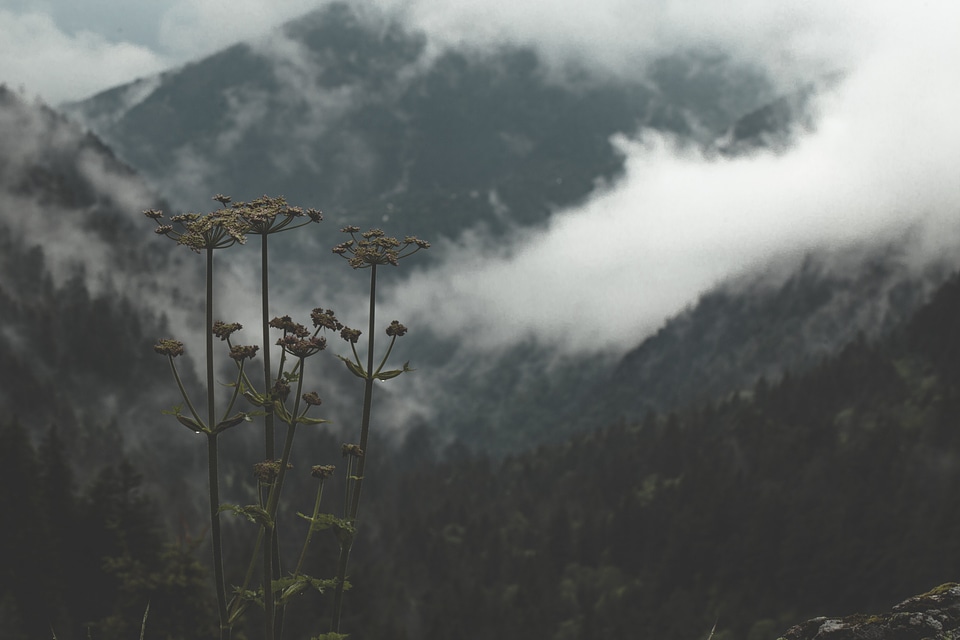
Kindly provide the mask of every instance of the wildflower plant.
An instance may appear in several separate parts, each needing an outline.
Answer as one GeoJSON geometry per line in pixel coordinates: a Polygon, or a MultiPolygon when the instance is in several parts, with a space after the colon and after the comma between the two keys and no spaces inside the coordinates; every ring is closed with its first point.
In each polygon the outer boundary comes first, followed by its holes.
{"type": "Polygon", "coordinates": [[[398,266],[400,261],[430,244],[412,236],[399,241],[376,228],[362,233],[356,226],[341,229],[351,237],[333,248],[354,269],[370,268],[368,330],[366,360],[360,357],[357,346],[363,332],[342,325],[332,310],[318,307],[311,312],[312,328],[299,323],[288,316],[269,317],[268,236],[323,220],[320,211],[289,206],[283,198],[262,197],[250,202],[233,202],[228,196],[216,195],[221,208],[205,215],[180,214],[166,223],[161,212],[152,209],[143,213],[157,224],[155,232],[206,256],[206,413],[201,412],[190,397],[177,368],[176,358],[184,354],[183,342],[170,338],[160,339],[153,349],[167,358],[183,403],[165,411],[193,432],[207,435],[209,496],[214,575],[221,640],[225,640],[252,603],[264,609],[264,639],[274,640],[282,635],[285,606],[293,596],[308,590],[334,590],[330,631],[313,640],[341,639],[340,624],[348,561],[356,533],[371,419],[374,380],[385,381],[411,370],[407,362],[400,369],[385,369],[396,340],[408,332],[396,319],[385,330],[390,343],[378,362],[374,350],[377,268],[384,265],[398,266]],[[327,332],[337,335],[351,346],[349,356],[336,356],[365,384],[358,442],[341,447],[347,470],[342,518],[320,510],[324,483],[334,472],[333,465],[314,465],[310,474],[319,482],[311,515],[297,514],[310,524],[294,570],[283,574],[277,525],[283,487],[291,462],[297,428],[302,425],[319,425],[328,421],[311,414],[323,404],[317,391],[304,391],[305,360],[327,350],[327,332]],[[233,338],[242,325],[213,320],[214,251],[245,243],[249,234],[261,236],[261,345],[235,344],[233,338]],[[226,431],[262,416],[264,427],[264,458],[252,466],[257,483],[256,504],[243,506],[221,503],[219,493],[218,437],[226,431]],[[255,547],[241,584],[235,587],[229,600],[224,575],[220,515],[223,511],[242,516],[259,526],[255,547]],[[336,577],[323,579],[307,576],[302,570],[314,533],[331,529],[340,548],[336,577]],[[217,416],[213,369],[214,339],[224,342],[236,370],[224,410],[217,416]],[[260,355],[263,364],[262,377],[252,375],[247,363],[260,355]],[[277,457],[275,442],[277,425],[286,426],[281,452],[277,457]],[[272,346],[279,347],[279,362],[274,366],[271,357],[271,331],[281,333],[272,346]],[[259,565],[260,587],[254,586],[259,565]],[[238,411],[238,402],[251,406],[238,411]]]}

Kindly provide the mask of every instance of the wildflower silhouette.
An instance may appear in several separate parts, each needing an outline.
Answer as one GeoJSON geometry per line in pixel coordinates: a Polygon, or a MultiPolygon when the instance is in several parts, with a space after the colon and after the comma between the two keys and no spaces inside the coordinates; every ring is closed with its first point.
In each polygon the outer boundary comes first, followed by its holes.
{"type": "Polygon", "coordinates": [[[228,639],[232,628],[252,603],[264,608],[264,639],[273,640],[281,636],[285,606],[290,598],[307,590],[335,589],[331,631],[315,638],[326,640],[344,637],[339,631],[347,563],[355,536],[369,435],[374,380],[386,381],[411,370],[406,362],[400,369],[384,370],[397,339],[407,334],[407,328],[394,319],[385,331],[391,342],[375,368],[374,343],[377,273],[378,265],[395,265],[430,244],[412,236],[399,241],[376,228],[361,234],[356,226],[342,229],[351,239],[334,247],[333,252],[345,258],[353,269],[370,268],[367,362],[362,361],[356,348],[363,332],[344,326],[331,309],[317,308],[311,312],[312,330],[287,316],[269,317],[268,237],[277,232],[299,228],[322,219],[320,211],[289,206],[284,199],[265,196],[249,202],[233,202],[230,197],[217,194],[214,198],[222,207],[206,215],[186,214],[171,217],[169,225],[157,209],[143,212],[157,224],[155,232],[206,256],[206,418],[202,417],[185,389],[174,359],[184,354],[184,344],[170,337],[159,340],[153,349],[168,358],[173,376],[185,404],[166,411],[193,432],[207,435],[209,494],[213,557],[221,640],[228,639]],[[347,461],[346,491],[342,519],[320,511],[324,481],[335,471],[332,465],[315,465],[310,474],[319,481],[312,515],[298,514],[310,523],[295,569],[288,576],[281,575],[277,525],[278,508],[298,426],[322,424],[327,421],[307,415],[323,402],[315,391],[304,392],[304,361],[327,349],[326,330],[337,334],[350,345],[351,357],[338,356],[352,373],[365,381],[359,444],[344,445],[342,452],[347,461]],[[245,243],[248,235],[261,236],[261,345],[234,344],[233,336],[243,328],[239,323],[213,322],[214,251],[245,243]],[[245,506],[219,503],[218,435],[257,416],[264,416],[264,459],[254,465],[257,503],[245,506]],[[220,512],[237,514],[259,525],[254,551],[241,585],[235,588],[229,602],[224,580],[220,512]],[[331,528],[339,544],[340,555],[335,579],[317,579],[301,572],[313,533],[331,528]],[[214,337],[225,343],[236,370],[231,396],[220,420],[216,420],[213,371],[214,337]],[[253,382],[245,364],[259,355],[264,363],[262,385],[253,382]],[[275,433],[277,421],[287,425],[280,457],[276,456],[275,433]],[[272,367],[270,330],[283,332],[273,344],[280,348],[279,365],[272,367]],[[250,589],[258,560],[261,567],[261,588],[250,589]],[[255,407],[251,412],[233,410],[241,397],[255,407]]]}
{"type": "Polygon", "coordinates": [[[356,530],[368,445],[374,384],[375,380],[385,381],[411,370],[406,362],[401,369],[383,371],[397,338],[403,336],[407,329],[394,320],[386,332],[391,339],[388,349],[375,369],[375,345],[377,268],[383,265],[399,266],[399,261],[419,251],[430,247],[430,243],[410,235],[401,240],[386,235],[384,231],[376,228],[360,233],[359,227],[348,226],[341,229],[351,239],[334,246],[332,252],[344,258],[353,269],[370,269],[367,358],[365,367],[356,349],[361,331],[344,327],[340,337],[350,344],[353,358],[339,356],[350,372],[364,381],[364,389],[360,441],[350,459],[356,468],[347,473],[347,494],[344,520],[348,528],[337,532],[340,551],[330,633],[339,633],[342,613],[347,568],[356,530]]]}

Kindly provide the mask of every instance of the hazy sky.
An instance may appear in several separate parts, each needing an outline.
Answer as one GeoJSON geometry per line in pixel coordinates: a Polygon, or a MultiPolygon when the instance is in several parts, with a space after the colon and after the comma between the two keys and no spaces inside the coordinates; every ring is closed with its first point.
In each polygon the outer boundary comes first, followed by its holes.
{"type": "MultiPolygon", "coordinates": [[[[577,348],[629,346],[718,281],[750,265],[814,246],[888,237],[923,219],[930,243],[950,244],[955,238],[960,208],[960,92],[957,88],[960,69],[960,3],[950,0],[908,3],[883,0],[595,0],[589,3],[569,0],[378,0],[377,4],[430,34],[432,43],[483,47],[502,42],[535,42],[547,56],[596,65],[612,72],[637,67],[648,55],[690,45],[718,47],[769,72],[786,87],[828,72],[843,71],[844,81],[817,101],[817,128],[798,137],[796,145],[785,151],[731,159],[709,158],[645,131],[627,131],[611,142],[626,156],[626,177],[601,189],[583,207],[559,212],[546,233],[525,236],[505,251],[468,238],[433,250],[450,258],[440,269],[420,273],[398,293],[397,311],[414,322],[419,307],[431,310],[418,320],[467,335],[478,345],[504,344],[529,334],[577,348]]],[[[325,2],[314,0],[72,0],[0,1],[0,80],[55,103],[80,97],[182,63],[242,39],[262,36],[271,28],[325,2]]]]}
{"type": "MultiPolygon", "coordinates": [[[[866,33],[843,33],[863,17],[848,6],[868,3],[816,0],[737,0],[723,4],[704,0],[596,0],[588,4],[566,0],[374,0],[354,6],[377,7],[402,16],[410,24],[431,34],[435,42],[483,45],[499,42],[538,42],[544,51],[617,68],[636,64],[640,53],[691,44],[716,44],[754,58],[763,58],[763,65],[788,73],[799,63],[834,61],[849,54],[851,34],[858,47],[866,33]]],[[[41,96],[51,103],[84,98],[95,92],[205,55],[239,40],[257,36],[330,0],[21,0],[0,0],[0,81],[41,96]]]]}

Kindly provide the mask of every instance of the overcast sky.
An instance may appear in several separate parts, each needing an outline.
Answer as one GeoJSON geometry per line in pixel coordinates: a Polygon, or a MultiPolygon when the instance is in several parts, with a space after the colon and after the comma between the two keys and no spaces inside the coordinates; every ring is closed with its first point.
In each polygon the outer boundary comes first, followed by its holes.
{"type": "MultiPolygon", "coordinates": [[[[538,43],[545,52],[614,67],[637,64],[638,54],[680,45],[716,44],[754,58],[763,58],[763,65],[788,74],[799,64],[835,62],[849,55],[852,43],[860,47],[868,29],[848,30],[864,17],[850,6],[868,3],[816,0],[739,0],[723,3],[700,0],[597,0],[588,4],[565,0],[372,0],[354,5],[379,8],[402,16],[408,23],[431,34],[434,42],[479,45],[506,41],[538,43]]],[[[282,23],[329,2],[323,0],[21,0],[0,0],[0,81],[41,96],[51,104],[84,98],[98,91],[195,59],[241,40],[261,36],[282,23]]]]}
{"type": "MultiPolygon", "coordinates": [[[[786,87],[838,70],[845,80],[819,98],[817,125],[786,152],[729,159],[707,158],[646,131],[629,131],[612,141],[627,159],[625,179],[601,189],[582,207],[558,213],[548,232],[522,238],[505,253],[470,239],[433,249],[450,257],[441,269],[421,273],[402,290],[395,305],[408,318],[418,313],[401,299],[431,311],[419,320],[466,333],[479,344],[505,343],[535,333],[578,348],[630,346],[713,284],[751,265],[810,247],[889,237],[922,219],[930,243],[948,243],[954,239],[960,205],[960,93],[957,89],[960,66],[960,3],[950,0],[911,3],[872,0],[595,0],[589,3],[570,0],[377,0],[377,4],[429,34],[434,44],[483,47],[502,42],[533,42],[549,57],[591,63],[613,72],[636,66],[647,55],[690,45],[719,47],[766,70],[786,87]]],[[[95,92],[194,59],[241,39],[260,37],[277,25],[323,3],[317,0],[0,0],[0,80],[53,103],[82,98],[95,92]]]]}

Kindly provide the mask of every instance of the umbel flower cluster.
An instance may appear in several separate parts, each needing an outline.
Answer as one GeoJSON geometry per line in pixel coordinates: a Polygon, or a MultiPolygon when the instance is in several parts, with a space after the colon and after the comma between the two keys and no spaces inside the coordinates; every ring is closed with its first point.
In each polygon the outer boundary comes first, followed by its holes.
{"type": "Polygon", "coordinates": [[[323,220],[319,210],[290,206],[283,197],[262,196],[250,202],[233,202],[228,196],[216,195],[220,208],[208,214],[183,213],[165,221],[162,212],[151,209],[143,213],[157,224],[155,232],[206,256],[206,411],[191,398],[179,374],[175,359],[185,354],[184,343],[171,338],[159,339],[153,350],[167,357],[183,403],[165,411],[194,433],[207,435],[210,523],[220,639],[227,640],[251,604],[263,608],[263,638],[275,640],[282,636],[286,603],[305,591],[334,592],[329,633],[315,636],[315,640],[339,640],[344,591],[348,588],[347,563],[356,533],[360,498],[368,451],[374,381],[386,381],[412,370],[407,362],[397,369],[385,368],[397,340],[407,334],[407,328],[395,319],[385,329],[389,341],[381,357],[375,359],[375,318],[377,267],[383,265],[399,266],[399,261],[431,245],[411,235],[399,240],[376,228],[365,232],[351,225],[342,229],[351,238],[332,248],[355,269],[370,267],[368,333],[366,359],[361,359],[356,347],[364,333],[340,323],[333,310],[319,307],[311,311],[312,329],[285,315],[269,318],[268,237],[277,232],[295,229],[323,220]],[[276,526],[285,476],[293,469],[294,443],[297,427],[325,424],[327,420],[307,415],[323,406],[319,393],[304,390],[305,360],[328,349],[326,331],[336,334],[349,345],[349,356],[336,355],[364,384],[358,444],[344,444],[341,450],[346,467],[342,517],[320,511],[324,481],[336,471],[332,464],[315,464],[309,469],[318,486],[312,515],[297,514],[309,522],[298,563],[292,573],[281,571],[276,526]],[[261,237],[261,344],[234,344],[234,338],[244,327],[238,322],[213,321],[214,250],[245,244],[249,234],[261,237]],[[242,506],[220,502],[218,438],[228,430],[257,418],[263,418],[264,456],[253,464],[256,504],[242,506]],[[238,514],[260,527],[243,584],[227,588],[220,518],[222,513],[238,514]],[[330,528],[340,548],[335,578],[313,579],[301,571],[314,532],[330,528]],[[232,384],[215,383],[213,358],[215,341],[224,343],[236,372],[232,384]],[[218,406],[214,391],[222,386],[229,390],[225,408],[218,406]],[[281,451],[275,438],[275,425],[287,426],[281,451]],[[259,355],[263,373],[252,374],[249,362],[259,355]],[[279,364],[274,368],[270,351],[278,346],[279,364]],[[253,406],[237,411],[237,405],[245,402],[253,406]],[[255,584],[258,563],[260,587],[255,584]],[[281,332],[280,338],[270,337],[271,332],[281,332]]]}
{"type": "Polygon", "coordinates": [[[163,212],[153,209],[144,211],[145,216],[157,222],[155,233],[166,236],[195,251],[225,248],[237,243],[245,244],[247,234],[268,234],[314,222],[320,222],[323,218],[320,210],[290,206],[283,197],[270,197],[265,195],[249,202],[232,202],[230,197],[219,194],[212,199],[221,203],[222,208],[207,214],[185,213],[172,216],[169,223],[163,223],[163,212]],[[309,219],[291,227],[292,222],[305,217],[309,219]]]}
{"type": "Polygon", "coordinates": [[[345,258],[350,266],[356,269],[388,264],[398,267],[400,259],[407,257],[420,250],[431,247],[429,243],[414,236],[406,236],[402,242],[394,237],[387,236],[383,230],[375,228],[361,233],[359,227],[353,226],[341,228],[341,232],[349,234],[352,238],[335,246],[333,252],[345,258]]]}

